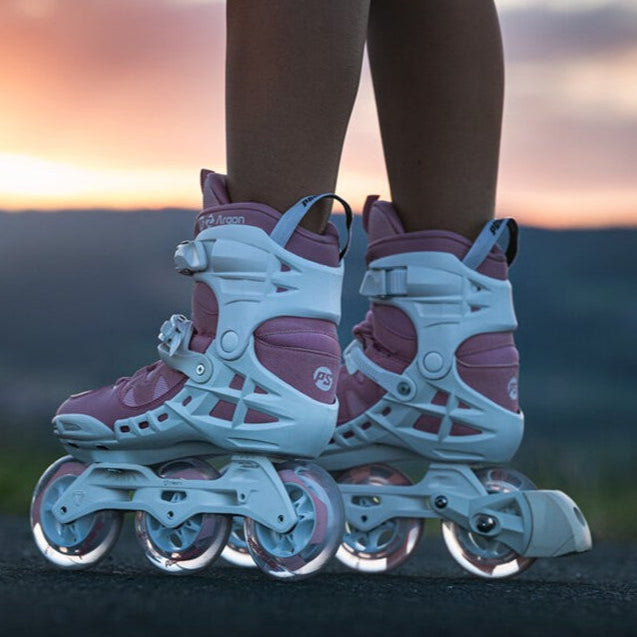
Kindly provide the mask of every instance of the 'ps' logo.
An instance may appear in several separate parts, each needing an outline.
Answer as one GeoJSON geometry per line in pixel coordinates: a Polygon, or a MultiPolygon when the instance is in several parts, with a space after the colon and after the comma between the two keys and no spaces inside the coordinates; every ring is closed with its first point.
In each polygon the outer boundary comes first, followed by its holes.
{"type": "Polygon", "coordinates": [[[518,400],[518,381],[517,377],[512,377],[509,382],[507,388],[509,396],[512,400],[518,400]]]}
{"type": "Polygon", "coordinates": [[[333,380],[333,376],[331,371],[328,367],[321,366],[316,369],[313,376],[314,382],[317,388],[322,391],[328,391],[332,388],[333,380]]]}

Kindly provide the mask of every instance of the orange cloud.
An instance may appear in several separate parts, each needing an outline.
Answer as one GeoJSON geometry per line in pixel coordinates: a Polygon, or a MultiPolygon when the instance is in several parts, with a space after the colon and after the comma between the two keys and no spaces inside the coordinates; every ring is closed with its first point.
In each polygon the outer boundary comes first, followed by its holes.
{"type": "MultiPolygon", "coordinates": [[[[198,205],[197,172],[201,165],[223,171],[225,164],[224,109],[225,3],[179,0],[1,0],[0,17],[0,208],[108,206],[198,205]]],[[[522,222],[555,225],[637,224],[637,192],[633,185],[637,154],[637,8],[618,0],[590,9],[591,3],[570,2],[566,11],[560,2],[522,0],[500,3],[508,76],[499,194],[500,212],[518,214],[522,222]]],[[[367,192],[388,193],[369,71],[366,65],[346,142],[338,188],[359,209],[367,192]]]]}

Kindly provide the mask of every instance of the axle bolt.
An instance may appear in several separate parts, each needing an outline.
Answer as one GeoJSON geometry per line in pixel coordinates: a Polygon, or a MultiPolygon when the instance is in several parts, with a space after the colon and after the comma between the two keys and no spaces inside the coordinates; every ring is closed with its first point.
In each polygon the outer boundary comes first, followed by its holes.
{"type": "Polygon", "coordinates": [[[475,523],[477,530],[481,533],[490,533],[496,526],[496,521],[493,517],[483,514],[477,516],[475,523]]]}
{"type": "Polygon", "coordinates": [[[405,396],[409,395],[411,391],[410,385],[406,382],[405,381],[401,381],[397,386],[398,392],[400,395],[405,396]]]}
{"type": "Polygon", "coordinates": [[[447,506],[448,502],[448,499],[444,496],[440,495],[442,496],[437,496],[434,501],[434,503],[435,507],[439,509],[443,509],[447,506]]]}

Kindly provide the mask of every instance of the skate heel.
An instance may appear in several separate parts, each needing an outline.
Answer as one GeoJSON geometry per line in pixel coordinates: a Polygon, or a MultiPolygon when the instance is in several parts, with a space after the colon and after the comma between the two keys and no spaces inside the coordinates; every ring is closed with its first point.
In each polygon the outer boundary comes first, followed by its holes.
{"type": "Polygon", "coordinates": [[[525,491],[524,496],[529,506],[531,519],[531,532],[529,544],[522,554],[528,557],[553,557],[587,551],[592,548],[592,539],[590,530],[582,513],[574,501],[563,492],[555,490],[540,490],[536,491],[525,491]]]}

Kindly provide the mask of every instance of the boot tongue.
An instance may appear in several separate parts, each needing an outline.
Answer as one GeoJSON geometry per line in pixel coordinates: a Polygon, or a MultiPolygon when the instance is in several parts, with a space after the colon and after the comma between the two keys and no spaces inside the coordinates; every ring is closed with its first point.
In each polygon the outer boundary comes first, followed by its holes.
{"type": "MultiPolygon", "coordinates": [[[[226,176],[207,170],[201,170],[201,182],[204,208],[195,220],[195,236],[206,229],[226,225],[246,225],[259,227],[270,235],[281,217],[281,212],[267,205],[254,202],[231,203],[227,190],[226,176]]],[[[328,223],[325,232],[319,235],[299,226],[294,231],[285,248],[294,254],[321,264],[335,267],[339,262],[339,239],[338,232],[333,224],[328,223]]]]}
{"type": "MultiPolygon", "coordinates": [[[[378,200],[378,196],[369,196],[363,210],[363,226],[368,235],[368,249],[366,253],[366,264],[380,258],[410,252],[443,252],[452,254],[461,260],[465,257],[472,245],[471,241],[465,237],[453,232],[442,230],[429,230],[406,232],[395,209],[390,202],[378,200]]],[[[494,246],[489,255],[476,269],[479,273],[502,280],[506,279],[508,272],[505,255],[498,246],[494,246]]]]}
{"type": "Polygon", "coordinates": [[[203,195],[203,210],[215,206],[225,205],[230,203],[227,191],[227,185],[225,176],[206,169],[202,169],[200,177],[201,187],[203,195]]]}
{"type": "Polygon", "coordinates": [[[404,228],[394,208],[390,202],[379,200],[377,196],[369,196],[366,202],[363,211],[363,226],[368,235],[368,239],[369,243],[384,239],[396,235],[400,235],[405,233],[404,228]]]}

